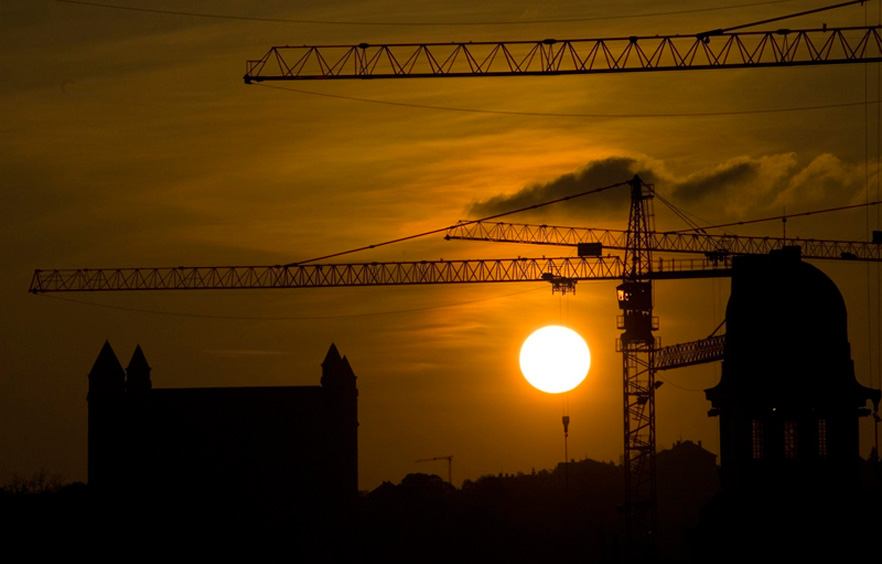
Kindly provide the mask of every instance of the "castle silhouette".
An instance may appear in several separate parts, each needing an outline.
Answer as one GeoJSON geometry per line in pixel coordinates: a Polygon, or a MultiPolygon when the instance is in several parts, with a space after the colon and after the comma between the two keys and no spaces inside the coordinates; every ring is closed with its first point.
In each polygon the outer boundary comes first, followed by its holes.
{"type": "Polygon", "coordinates": [[[95,496],[125,501],[128,514],[141,508],[148,513],[160,507],[196,513],[202,518],[235,513],[256,515],[265,520],[281,515],[335,516],[350,510],[357,498],[357,380],[348,362],[332,343],[322,364],[321,386],[156,389],[151,386],[151,369],[139,345],[124,370],[109,342],[105,342],[89,374],[88,411],[88,486],[95,496]]]}

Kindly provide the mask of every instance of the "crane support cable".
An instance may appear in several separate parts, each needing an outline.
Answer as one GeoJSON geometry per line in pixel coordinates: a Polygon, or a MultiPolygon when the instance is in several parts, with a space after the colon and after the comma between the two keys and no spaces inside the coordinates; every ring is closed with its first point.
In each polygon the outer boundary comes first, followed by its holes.
{"type": "MultiPolygon", "coordinates": [[[[300,89],[262,83],[255,83],[257,86],[294,93],[373,104],[400,107],[454,112],[499,115],[565,118],[601,118],[632,119],[653,118],[714,117],[782,113],[855,107],[863,107],[868,103],[864,101],[780,107],[781,108],[762,108],[758,109],[699,112],[686,112],[614,113],[610,112],[594,113],[541,112],[508,110],[472,108],[411,103],[398,101],[367,98],[300,89]]],[[[869,102],[876,104],[879,100],[869,102]]]]}
{"type": "Polygon", "coordinates": [[[517,292],[497,295],[485,298],[437,305],[403,309],[370,311],[366,312],[323,315],[277,316],[248,316],[232,315],[204,314],[189,312],[180,312],[131,307],[81,300],[43,293],[38,295],[57,300],[94,307],[113,310],[163,316],[204,319],[242,321],[240,320],[257,321],[293,321],[337,319],[366,317],[410,313],[455,307],[511,297],[546,288],[546,284],[517,292]]]}
{"type": "MultiPolygon", "coordinates": [[[[797,217],[801,217],[847,210],[878,205],[882,204],[882,200],[863,203],[819,210],[775,216],[758,219],[741,221],[701,227],[702,230],[714,229],[773,221],[778,221],[797,217]]],[[[669,232],[674,234],[694,232],[698,229],[685,229],[676,231],[669,232]]]]}
{"type": "Polygon", "coordinates": [[[840,8],[856,4],[863,4],[868,0],[852,0],[846,2],[790,14],[762,20],[750,23],[706,32],[698,34],[698,38],[707,37],[733,31],[784,20],[811,14],[840,8]]]}
{"type": "Polygon", "coordinates": [[[601,192],[628,184],[628,182],[618,182],[604,187],[596,188],[560,198],[489,216],[484,218],[462,222],[456,224],[386,241],[314,258],[282,265],[286,267],[295,266],[333,258],[379,247],[449,231],[455,227],[494,219],[526,211],[540,208],[565,201],[601,192]]]}
{"type": "Polygon", "coordinates": [[[271,47],[260,59],[247,61],[244,82],[248,84],[266,81],[456,77],[477,77],[602,74],[636,72],[736,68],[752,68],[882,62],[882,39],[879,26],[866,26],[734,32],[714,31],[712,35],[652,35],[581,39],[492,42],[476,42],[277,46],[271,47]]]}
{"type": "Polygon", "coordinates": [[[710,334],[707,338],[709,339],[715,336],[718,331],[726,324],[726,319],[724,318],[720,323],[710,334]]]}
{"type": "Polygon", "coordinates": [[[688,214],[683,210],[681,210],[671,202],[669,201],[656,191],[654,194],[655,198],[662,202],[667,207],[678,217],[685,223],[698,232],[704,233],[703,229],[700,225],[690,218],[688,214]]]}

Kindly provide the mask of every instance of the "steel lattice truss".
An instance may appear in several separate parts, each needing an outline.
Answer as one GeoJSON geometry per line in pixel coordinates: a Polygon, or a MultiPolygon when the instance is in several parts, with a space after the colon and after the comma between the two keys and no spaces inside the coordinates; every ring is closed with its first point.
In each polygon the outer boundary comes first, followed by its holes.
{"type": "MultiPolygon", "coordinates": [[[[616,280],[622,278],[622,261],[618,256],[602,257],[526,258],[485,260],[382,262],[347,264],[313,264],[290,266],[245,266],[35,270],[30,289],[30,293],[90,291],[231,289],[252,289],[437,284],[549,281],[554,277],[576,280],[616,280]]],[[[731,272],[729,264],[698,259],[665,262],[666,269],[656,274],[658,279],[728,276],[731,272]]]]}
{"type": "Polygon", "coordinates": [[[623,358],[623,386],[625,497],[624,507],[628,545],[651,547],[654,541],[652,535],[657,530],[657,505],[655,451],[656,444],[655,423],[655,378],[654,359],[656,340],[652,333],[657,327],[653,312],[652,284],[653,262],[649,235],[654,232],[653,188],[636,176],[630,182],[631,190],[629,222],[625,238],[625,256],[623,262],[623,289],[627,286],[640,286],[642,291],[630,291],[631,297],[619,298],[623,315],[620,329],[624,329],[620,341],[623,358]]]}
{"type": "Polygon", "coordinates": [[[878,62],[882,61],[882,43],[879,26],[855,26],[851,27],[744,32],[712,32],[695,35],[638,36],[589,39],[488,42],[378,44],[302,46],[274,46],[261,59],[246,61],[245,83],[286,80],[550,75],[623,73],[627,72],[766,67],[878,62]]]}
{"type": "Polygon", "coordinates": [[[725,335],[716,335],[706,339],[664,347],[656,349],[654,369],[658,371],[695,365],[723,359],[724,348],[726,339],[725,335]]]}
{"type": "MultiPolygon", "coordinates": [[[[686,253],[697,253],[712,256],[747,255],[765,254],[786,246],[800,246],[802,258],[815,259],[851,259],[875,262],[882,261],[882,245],[868,242],[770,237],[759,237],[697,233],[666,233],[654,232],[649,234],[648,246],[652,251],[686,253]]],[[[626,248],[626,231],[528,224],[492,223],[479,222],[469,223],[464,222],[451,228],[445,236],[449,239],[473,240],[561,246],[576,246],[581,243],[599,243],[606,249],[622,250],[626,248]]]]}
{"type": "Polygon", "coordinates": [[[624,457],[626,498],[624,507],[629,545],[630,549],[651,546],[653,542],[652,534],[657,530],[657,505],[655,454],[656,443],[655,422],[655,409],[654,344],[645,346],[623,346],[623,364],[625,411],[625,453],[624,457]]]}

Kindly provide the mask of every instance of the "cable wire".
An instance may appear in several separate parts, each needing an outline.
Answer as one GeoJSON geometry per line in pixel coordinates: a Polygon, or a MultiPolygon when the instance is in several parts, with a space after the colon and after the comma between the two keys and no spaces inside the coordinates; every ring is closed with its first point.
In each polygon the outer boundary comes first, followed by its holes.
{"type": "Polygon", "coordinates": [[[678,217],[682,220],[694,230],[706,234],[703,228],[696,222],[689,218],[687,214],[662,196],[656,191],[654,191],[654,196],[665,205],[678,217]]]}
{"type": "Polygon", "coordinates": [[[467,108],[421,104],[381,100],[312,91],[263,83],[254,83],[250,85],[297,93],[344,100],[400,107],[469,113],[522,116],[572,118],[671,118],[694,117],[718,117],[792,112],[864,106],[865,101],[843,103],[751,110],[744,110],[709,112],[671,113],[569,113],[535,112],[467,108]]]}
{"type": "MultiPolygon", "coordinates": [[[[748,220],[708,226],[703,227],[704,230],[743,225],[793,218],[827,213],[852,209],[861,208],[868,206],[876,206],[882,204],[882,201],[873,201],[871,202],[811,211],[770,217],[752,220],[748,220]]],[[[675,234],[695,231],[695,229],[686,229],[668,232],[675,234]]]]}
{"type": "Polygon", "coordinates": [[[215,13],[172,10],[118,5],[109,3],[80,0],[53,0],[56,2],[66,4],[136,12],[215,19],[250,21],[261,22],[351,26],[390,26],[415,27],[513,25],[601,21],[642,18],[728,10],[790,2],[794,0],[771,0],[726,6],[661,12],[652,12],[636,14],[566,18],[491,21],[417,22],[363,21],[304,19],[263,17],[219,14],[215,13]]]}
{"type": "Polygon", "coordinates": [[[455,224],[411,235],[335,253],[283,265],[286,267],[290,267],[327,259],[372,249],[447,231],[455,227],[473,224],[548,206],[554,204],[605,191],[610,189],[627,185],[628,181],[624,181],[585,191],[553,200],[527,206],[515,210],[504,212],[479,219],[462,221],[455,224]]]}
{"type": "Polygon", "coordinates": [[[700,33],[697,37],[706,37],[714,35],[718,35],[737,30],[752,27],[763,24],[775,22],[820,12],[827,11],[856,4],[864,4],[869,0],[853,0],[837,4],[790,14],[782,16],[760,20],[746,24],[700,33]]]}
{"type": "Polygon", "coordinates": [[[228,320],[281,321],[316,320],[362,317],[408,313],[455,307],[509,297],[535,291],[543,288],[547,288],[547,284],[543,282],[540,286],[517,292],[502,295],[455,303],[398,310],[334,315],[316,316],[241,316],[186,313],[119,306],[44,294],[40,295],[49,298],[74,303],[107,309],[150,314],[155,315],[190,318],[228,320]]]}

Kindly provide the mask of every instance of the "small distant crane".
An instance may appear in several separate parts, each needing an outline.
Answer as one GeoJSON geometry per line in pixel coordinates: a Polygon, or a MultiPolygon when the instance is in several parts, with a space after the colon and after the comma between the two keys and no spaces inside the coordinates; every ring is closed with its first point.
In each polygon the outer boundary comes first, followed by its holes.
{"type": "Polygon", "coordinates": [[[447,460],[448,466],[448,483],[453,486],[452,477],[452,463],[453,455],[449,456],[443,456],[430,458],[420,459],[416,460],[417,463],[438,461],[441,460],[447,460]]]}

